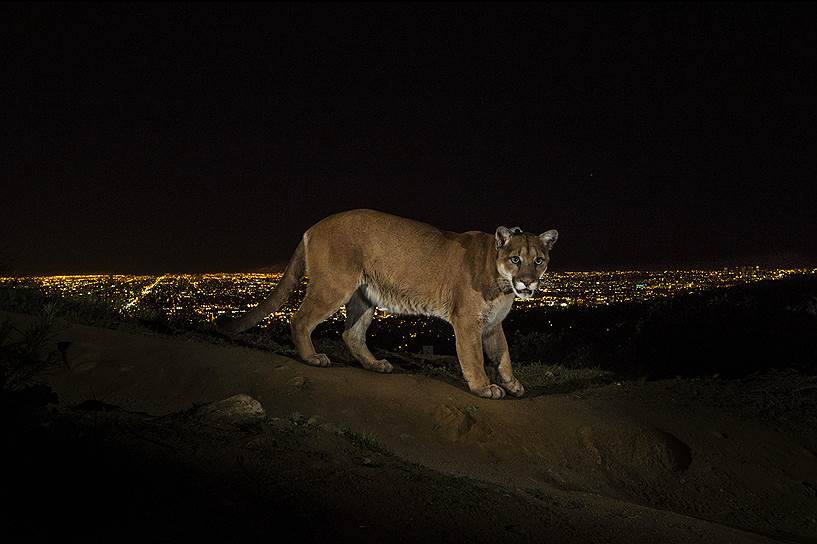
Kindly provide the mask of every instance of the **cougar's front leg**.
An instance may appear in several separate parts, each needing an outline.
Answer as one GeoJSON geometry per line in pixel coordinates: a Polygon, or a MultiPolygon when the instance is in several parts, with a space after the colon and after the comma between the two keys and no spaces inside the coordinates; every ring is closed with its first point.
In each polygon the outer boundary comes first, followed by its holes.
{"type": "Polygon", "coordinates": [[[481,341],[481,331],[478,323],[465,320],[456,321],[452,323],[455,333],[457,354],[464,377],[472,393],[483,398],[497,399],[504,397],[506,391],[497,385],[489,383],[484,367],[483,351],[481,341]]]}
{"type": "Polygon", "coordinates": [[[513,373],[507,341],[501,324],[497,325],[484,331],[482,341],[485,352],[490,360],[497,365],[497,369],[500,377],[500,385],[509,393],[515,396],[519,397],[523,395],[525,391],[522,385],[513,373]]]}

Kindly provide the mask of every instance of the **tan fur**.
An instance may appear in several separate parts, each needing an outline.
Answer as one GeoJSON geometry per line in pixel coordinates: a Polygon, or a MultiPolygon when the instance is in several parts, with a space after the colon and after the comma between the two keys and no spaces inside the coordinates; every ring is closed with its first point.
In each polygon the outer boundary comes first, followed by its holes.
{"type": "Polygon", "coordinates": [[[247,314],[221,327],[228,332],[237,332],[249,328],[280,307],[305,272],[309,278],[306,296],[291,323],[293,339],[302,361],[315,366],[326,366],[331,363],[325,354],[316,353],[310,337],[314,328],[346,304],[347,318],[343,338],[352,353],[366,369],[389,373],[393,367],[388,361],[376,359],[367,348],[365,337],[376,306],[397,314],[431,315],[444,319],[454,326],[457,353],[464,376],[471,391],[482,398],[501,398],[508,392],[519,397],[525,392],[522,384],[514,377],[505,336],[501,324],[511,307],[515,295],[531,296],[548,266],[549,252],[558,235],[553,230],[537,235],[523,232],[518,228],[499,227],[494,235],[474,231],[463,233],[445,232],[427,224],[371,210],[352,210],[327,217],[306,231],[279,284],[269,298],[247,314]],[[491,384],[485,372],[483,351],[498,368],[500,384],[491,384]]]}

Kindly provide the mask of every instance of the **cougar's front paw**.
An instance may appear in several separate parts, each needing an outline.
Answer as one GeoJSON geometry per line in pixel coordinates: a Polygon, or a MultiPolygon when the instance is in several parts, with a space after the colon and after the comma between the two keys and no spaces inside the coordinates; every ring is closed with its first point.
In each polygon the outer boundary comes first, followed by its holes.
{"type": "Polygon", "coordinates": [[[373,362],[371,370],[378,372],[385,373],[391,373],[393,369],[392,365],[389,361],[384,359],[380,359],[373,362]]]}
{"type": "Polygon", "coordinates": [[[524,387],[518,379],[514,378],[511,382],[502,382],[501,385],[507,392],[516,397],[520,397],[524,395],[525,391],[524,387]]]}
{"type": "Polygon", "coordinates": [[[325,367],[330,365],[331,361],[326,354],[318,353],[320,354],[314,354],[305,358],[304,361],[307,364],[312,366],[325,367]]]}
{"type": "Polygon", "coordinates": [[[360,358],[361,365],[366,369],[374,372],[387,373],[391,373],[393,369],[392,364],[388,361],[384,359],[376,360],[369,360],[360,358]]]}
{"type": "Polygon", "coordinates": [[[490,399],[502,399],[505,395],[505,390],[497,385],[493,384],[484,387],[471,389],[472,393],[480,397],[490,399]]]}

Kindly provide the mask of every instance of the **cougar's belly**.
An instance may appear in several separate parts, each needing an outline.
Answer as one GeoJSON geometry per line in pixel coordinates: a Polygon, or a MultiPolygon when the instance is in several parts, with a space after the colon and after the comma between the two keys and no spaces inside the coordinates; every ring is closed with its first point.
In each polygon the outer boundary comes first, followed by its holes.
{"type": "Polygon", "coordinates": [[[431,296],[395,286],[372,283],[362,285],[366,297],[372,304],[391,313],[409,315],[428,315],[446,319],[448,315],[447,307],[438,301],[433,300],[431,296]]]}

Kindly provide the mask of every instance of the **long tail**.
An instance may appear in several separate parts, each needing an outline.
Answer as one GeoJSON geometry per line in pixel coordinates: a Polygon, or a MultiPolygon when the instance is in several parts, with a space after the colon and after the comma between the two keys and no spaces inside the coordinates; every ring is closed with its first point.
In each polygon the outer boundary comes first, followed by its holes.
{"type": "Polygon", "coordinates": [[[292,256],[280,281],[269,297],[254,308],[236,319],[226,319],[222,321],[217,321],[216,328],[226,334],[234,334],[247,330],[262,321],[265,317],[281,308],[286,302],[290,294],[297,286],[304,274],[305,268],[304,244],[301,240],[292,256]]]}

